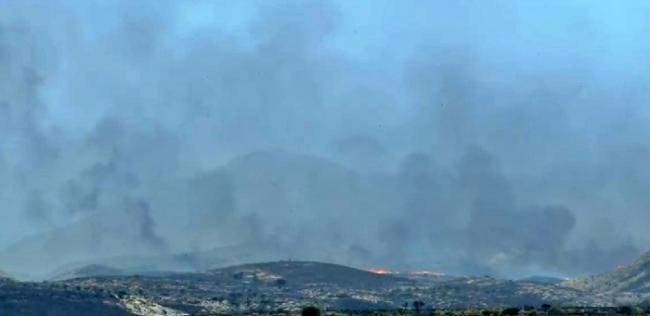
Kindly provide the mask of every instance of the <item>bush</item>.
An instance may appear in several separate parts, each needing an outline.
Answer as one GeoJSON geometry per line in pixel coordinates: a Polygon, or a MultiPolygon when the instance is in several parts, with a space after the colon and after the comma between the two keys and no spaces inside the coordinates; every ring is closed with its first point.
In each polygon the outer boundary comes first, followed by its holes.
{"type": "Polygon", "coordinates": [[[320,310],[317,308],[312,306],[308,306],[303,308],[301,314],[303,316],[320,316],[321,314],[320,310]]]}
{"type": "Polygon", "coordinates": [[[282,287],[286,286],[287,282],[285,279],[277,279],[275,282],[276,286],[281,287],[282,287]]]}
{"type": "Polygon", "coordinates": [[[496,316],[500,314],[500,311],[496,309],[483,309],[481,313],[482,316],[496,316]]]}
{"type": "Polygon", "coordinates": [[[617,313],[620,314],[627,315],[631,315],[633,312],[632,308],[628,306],[622,306],[618,308],[617,313]]]}
{"type": "Polygon", "coordinates": [[[505,308],[501,313],[501,315],[508,316],[515,316],[519,315],[520,309],[518,308],[505,308]]]}
{"type": "Polygon", "coordinates": [[[415,310],[418,315],[422,309],[425,305],[425,303],[421,301],[417,300],[412,302],[413,309],[415,310]]]}

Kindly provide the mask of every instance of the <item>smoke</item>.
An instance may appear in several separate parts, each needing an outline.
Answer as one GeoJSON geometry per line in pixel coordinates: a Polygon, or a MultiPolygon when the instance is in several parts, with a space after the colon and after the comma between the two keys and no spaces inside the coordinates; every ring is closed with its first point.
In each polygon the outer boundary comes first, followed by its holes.
{"type": "Polygon", "coordinates": [[[574,275],[607,270],[640,254],[650,240],[645,226],[650,157],[645,62],[648,6],[642,3],[596,4],[581,1],[563,4],[452,2],[446,3],[374,2],[366,6],[350,2],[273,2],[224,3],[122,2],[107,3],[6,1],[0,5],[0,202],[4,207],[0,228],[1,268],[41,274],[76,260],[101,260],[117,256],[155,256],[185,253],[195,267],[199,252],[239,246],[248,260],[293,258],[333,261],[362,267],[386,265],[396,269],[434,268],[454,273],[490,273],[511,276],[539,273],[574,275]]]}
{"type": "Polygon", "coordinates": [[[124,208],[128,213],[133,214],[139,224],[139,237],[151,246],[152,248],[161,249],[165,249],[165,241],[155,232],[155,224],[151,214],[149,206],[147,202],[142,200],[128,200],[123,204],[125,204],[124,208]]]}

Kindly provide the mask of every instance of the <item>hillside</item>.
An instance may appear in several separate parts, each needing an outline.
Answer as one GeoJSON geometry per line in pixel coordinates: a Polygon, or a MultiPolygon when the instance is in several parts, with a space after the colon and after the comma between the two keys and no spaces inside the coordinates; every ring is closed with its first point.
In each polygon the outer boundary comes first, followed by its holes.
{"type": "Polygon", "coordinates": [[[341,265],[328,263],[301,261],[281,261],[275,262],[248,264],[212,270],[208,273],[218,276],[224,276],[228,277],[235,276],[260,280],[270,280],[268,281],[283,279],[288,285],[301,286],[308,286],[313,285],[342,287],[353,288],[378,288],[394,286],[405,284],[414,284],[409,280],[389,275],[382,275],[341,265]]]}
{"type": "Polygon", "coordinates": [[[602,296],[597,298],[584,291],[555,285],[547,285],[526,281],[516,281],[488,278],[465,277],[446,279],[411,279],[373,273],[336,264],[302,261],[280,261],[264,263],[247,264],[211,270],[201,273],[171,273],[155,275],[92,277],[72,279],[58,283],[81,289],[98,290],[108,293],[122,293],[121,295],[143,297],[153,303],[187,313],[204,313],[208,314],[231,313],[258,310],[268,311],[279,310],[296,310],[307,304],[317,304],[335,310],[358,309],[398,309],[406,302],[421,300],[435,308],[456,308],[467,307],[539,305],[543,303],[559,305],[601,306],[611,304],[611,297],[602,296]]]}
{"type": "Polygon", "coordinates": [[[611,272],[597,275],[573,279],[563,282],[562,285],[582,290],[600,293],[605,293],[628,292],[644,294],[650,294],[650,252],[647,252],[633,263],[629,265],[621,267],[611,272]]]}
{"type": "Polygon", "coordinates": [[[79,278],[83,278],[99,276],[115,276],[126,275],[127,273],[126,271],[108,266],[104,265],[96,264],[92,264],[72,269],[55,275],[55,276],[50,279],[55,281],[59,280],[63,280],[79,278]]]}
{"type": "Polygon", "coordinates": [[[164,272],[173,272],[186,273],[199,272],[251,262],[278,260],[277,256],[266,250],[246,245],[235,247],[220,247],[203,251],[175,253],[146,256],[119,256],[80,261],[63,265],[48,274],[44,279],[54,281],[83,277],[145,274],[149,275],[164,272]]]}
{"type": "MultiPolygon", "coordinates": [[[[356,310],[399,309],[409,302],[421,301],[431,308],[442,309],[453,308],[517,306],[551,304],[555,306],[604,306],[640,304],[644,296],[617,293],[600,293],[575,286],[549,284],[535,280],[506,280],[487,277],[421,278],[413,279],[374,273],[336,264],[308,261],[277,261],[270,262],[239,265],[190,273],[147,273],[135,275],[108,266],[92,265],[72,270],[61,276],[66,280],[35,283],[27,283],[8,280],[0,283],[0,310],[18,310],[28,307],[37,312],[47,309],[48,304],[62,311],[74,309],[92,311],[87,314],[120,315],[127,313],[158,315],[164,312],[168,315],[195,314],[231,314],[255,311],[298,311],[302,306],[315,304],[329,310],[356,310]]],[[[611,273],[618,275],[632,268],[611,273]]]]}
{"type": "Polygon", "coordinates": [[[540,276],[534,275],[536,276],[531,276],[519,279],[519,281],[531,282],[534,283],[543,284],[547,284],[552,285],[559,284],[565,281],[565,279],[561,278],[546,276],[540,276]]]}
{"type": "Polygon", "coordinates": [[[132,315],[121,304],[120,300],[109,294],[98,289],[88,290],[73,288],[64,284],[42,283],[27,283],[9,281],[0,283],[0,315],[5,316],[35,316],[39,315],[56,316],[83,315],[124,316],[132,315]]]}

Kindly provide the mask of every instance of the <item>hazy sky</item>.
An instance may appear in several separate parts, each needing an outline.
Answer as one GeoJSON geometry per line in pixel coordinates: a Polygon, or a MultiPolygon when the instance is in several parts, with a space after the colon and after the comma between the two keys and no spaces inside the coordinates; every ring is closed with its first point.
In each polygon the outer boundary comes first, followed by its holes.
{"type": "Polygon", "coordinates": [[[489,273],[512,276],[540,273],[568,276],[608,270],[648,250],[650,170],[649,48],[650,6],[646,1],[370,1],[0,1],[0,250],[0,268],[15,270],[17,266],[50,270],[70,262],[126,255],[159,255],[229,246],[271,251],[272,257],[335,261],[360,267],[385,266],[397,269],[431,268],[456,273],[489,273]]]}

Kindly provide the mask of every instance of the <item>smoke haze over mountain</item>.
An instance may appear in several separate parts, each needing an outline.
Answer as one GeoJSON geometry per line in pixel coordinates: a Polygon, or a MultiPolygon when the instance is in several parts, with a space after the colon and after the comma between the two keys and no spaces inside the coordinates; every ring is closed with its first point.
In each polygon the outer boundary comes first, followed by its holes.
{"type": "Polygon", "coordinates": [[[540,273],[574,275],[603,271],[630,260],[648,248],[650,168],[649,62],[650,4],[638,0],[622,3],[519,1],[206,1],[184,2],[148,1],[2,1],[0,5],[0,250],[0,269],[49,271],[72,261],[131,255],[162,255],[233,246],[270,250],[277,258],[323,260],[363,267],[382,265],[397,269],[434,268],[453,273],[489,273],[512,276],[540,273]]]}

